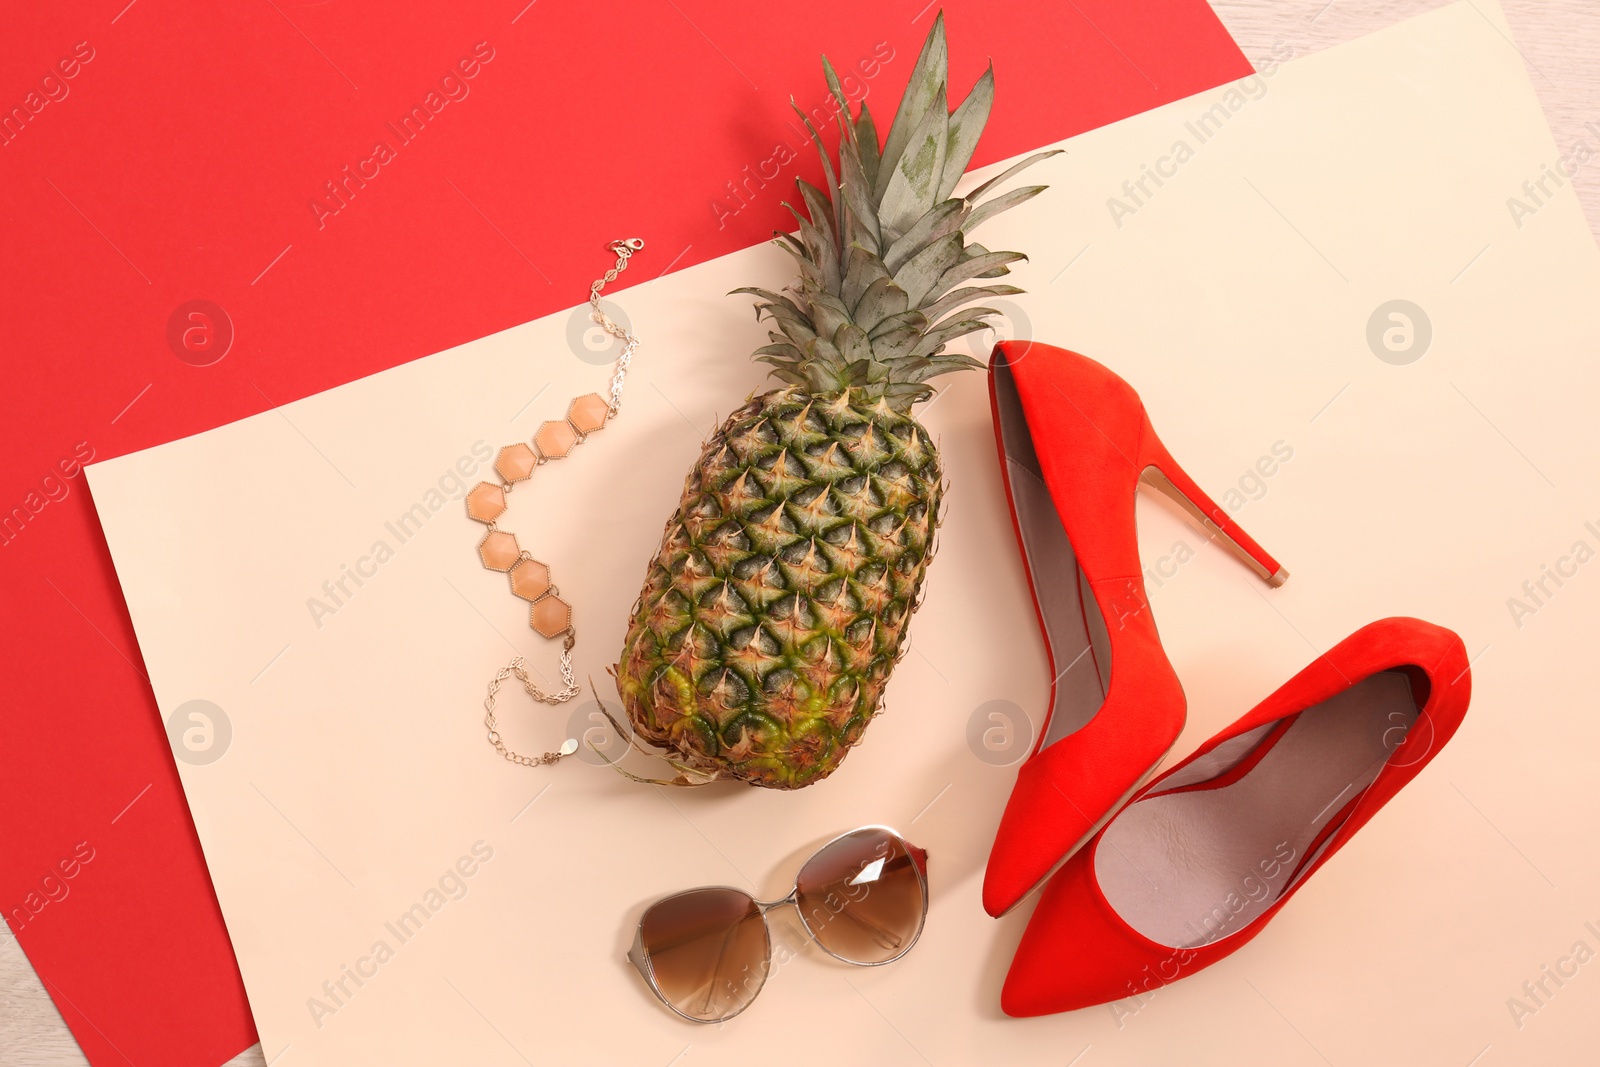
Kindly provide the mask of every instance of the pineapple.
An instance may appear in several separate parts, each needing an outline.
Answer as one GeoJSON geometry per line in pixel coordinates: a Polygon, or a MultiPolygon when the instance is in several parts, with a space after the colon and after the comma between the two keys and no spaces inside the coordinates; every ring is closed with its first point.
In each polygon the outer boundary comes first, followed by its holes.
{"type": "Polygon", "coordinates": [[[771,788],[801,788],[833,773],[875,714],[919,599],[934,544],[943,491],[938,449],[911,409],[931,396],[930,378],[983,364],[945,346],[988,325],[995,312],[971,301],[1020,293],[1013,285],[962,283],[1003,276],[1021,253],[990,251],[966,239],[975,225],[1042,192],[1037,185],[977,201],[1048,151],[1036,154],[964,197],[950,196],[972,155],[994,99],[992,67],[951,114],[947,105],[947,49],[941,13],[925,43],[882,148],[865,102],[853,118],[834,68],[823,58],[824,75],[839,112],[840,142],[836,172],[816,128],[800,113],[822,157],[827,192],[798,180],[805,215],[786,204],[799,223],[798,236],[776,235],[798,262],[801,279],[783,293],[744,288],[774,328],[753,358],[770,364],[782,386],[746,401],[705,443],[645,580],[614,674],[636,735],[665,751],[686,785],[729,777],[771,788]]]}

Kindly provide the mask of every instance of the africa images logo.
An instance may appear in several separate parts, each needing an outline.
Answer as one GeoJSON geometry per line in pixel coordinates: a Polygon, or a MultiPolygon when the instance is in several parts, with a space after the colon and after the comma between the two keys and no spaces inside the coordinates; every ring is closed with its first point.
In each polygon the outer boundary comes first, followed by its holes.
{"type": "Polygon", "coordinates": [[[438,80],[437,87],[429,89],[420,100],[396,120],[385,124],[387,135],[375,141],[369,156],[344,166],[336,178],[324,182],[324,193],[309,200],[308,205],[320,231],[330,218],[340,213],[369,182],[378,178],[383,168],[399,157],[399,150],[413,142],[451,103],[465,100],[471,91],[470,83],[497,55],[487,41],[477,43],[470,54],[462,58],[438,80]]]}
{"type": "Polygon", "coordinates": [[[414,903],[383,924],[384,935],[376,938],[368,950],[351,964],[341,964],[337,975],[323,982],[319,995],[307,997],[306,1006],[317,1029],[323,1028],[326,1019],[342,1010],[367,983],[378,976],[382,967],[394,959],[399,950],[413,939],[450,904],[465,899],[469,892],[469,883],[495,855],[494,848],[482,839],[472,843],[470,854],[463,854],[436,879],[414,903]]]}

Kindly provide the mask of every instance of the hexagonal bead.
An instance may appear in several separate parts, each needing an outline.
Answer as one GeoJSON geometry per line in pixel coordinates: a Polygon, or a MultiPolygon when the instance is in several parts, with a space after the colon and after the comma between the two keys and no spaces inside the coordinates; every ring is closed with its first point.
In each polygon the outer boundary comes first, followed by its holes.
{"type": "Polygon", "coordinates": [[[603,428],[610,413],[609,406],[604,398],[597,394],[588,394],[574,400],[570,406],[567,416],[568,421],[580,434],[587,435],[603,428]]]}
{"type": "Polygon", "coordinates": [[[519,442],[502,448],[499,453],[495,465],[496,471],[508,482],[515,482],[528,478],[537,464],[537,456],[532,448],[519,442]]]}
{"type": "Polygon", "coordinates": [[[559,636],[567,631],[571,624],[571,610],[569,605],[558,596],[548,596],[532,605],[530,616],[530,626],[543,637],[552,638],[559,636]]]}
{"type": "Polygon", "coordinates": [[[563,421],[547,421],[542,424],[532,440],[545,460],[565,457],[577,441],[577,432],[569,422],[563,421]]]}
{"type": "Polygon", "coordinates": [[[480,556],[486,568],[504,572],[509,570],[515,564],[520,553],[520,549],[514,535],[504,531],[491,531],[479,545],[480,556]]]}
{"type": "Polygon", "coordinates": [[[524,560],[513,567],[510,573],[510,581],[512,590],[515,595],[531,601],[538,599],[550,588],[550,574],[547,565],[535,560],[524,560]]]}
{"type": "Polygon", "coordinates": [[[480,482],[467,495],[466,500],[469,517],[477,521],[487,523],[492,521],[503,513],[506,507],[505,495],[501,487],[492,483],[480,482]]]}

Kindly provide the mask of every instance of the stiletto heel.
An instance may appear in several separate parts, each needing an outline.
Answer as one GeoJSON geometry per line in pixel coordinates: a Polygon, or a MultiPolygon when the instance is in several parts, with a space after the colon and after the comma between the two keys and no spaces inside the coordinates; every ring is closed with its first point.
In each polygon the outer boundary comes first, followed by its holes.
{"type": "Polygon", "coordinates": [[[1097,832],[1156,770],[1184,727],[1185,702],[1181,686],[1162,648],[1145,592],[1136,536],[1135,495],[1142,479],[1168,492],[1269,581],[1282,582],[1283,569],[1188,478],[1156,437],[1135,390],[1105,367],[1075,353],[1032,342],[1021,356],[1005,342],[995,348],[990,383],[1002,477],[1051,665],[1051,701],[1036,747],[1020,769],[993,844],[984,879],[983,904],[992,916],[1003,915],[1043,882],[1097,832]]]}
{"type": "Polygon", "coordinates": [[[1189,477],[1147,425],[1144,443],[1146,465],[1142,473],[1142,480],[1179,505],[1199,522],[1213,539],[1219,540],[1263,580],[1275,588],[1285,584],[1289,573],[1247,533],[1189,477]]]}

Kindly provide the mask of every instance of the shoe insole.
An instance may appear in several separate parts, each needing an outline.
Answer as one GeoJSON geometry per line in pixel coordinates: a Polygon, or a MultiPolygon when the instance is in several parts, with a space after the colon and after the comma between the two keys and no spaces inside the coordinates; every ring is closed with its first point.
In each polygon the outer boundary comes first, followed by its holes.
{"type": "Polygon", "coordinates": [[[1055,671],[1054,696],[1040,750],[1081,728],[1091,720],[1103,704],[1109,681],[1109,644],[1102,615],[1078,565],[1075,552],[1046,485],[1008,366],[997,362],[994,372],[1001,436],[1004,443],[1008,477],[1022,545],[1055,671]]]}
{"type": "Polygon", "coordinates": [[[1227,743],[1162,784],[1163,792],[1132,804],[1110,823],[1096,848],[1095,873],[1109,904],[1126,923],[1152,941],[1179,949],[1208,944],[1247,926],[1288,890],[1331,836],[1323,833],[1372,782],[1419,715],[1408,679],[1399,672],[1385,670],[1294,716],[1284,730],[1273,723],[1227,743]]]}

